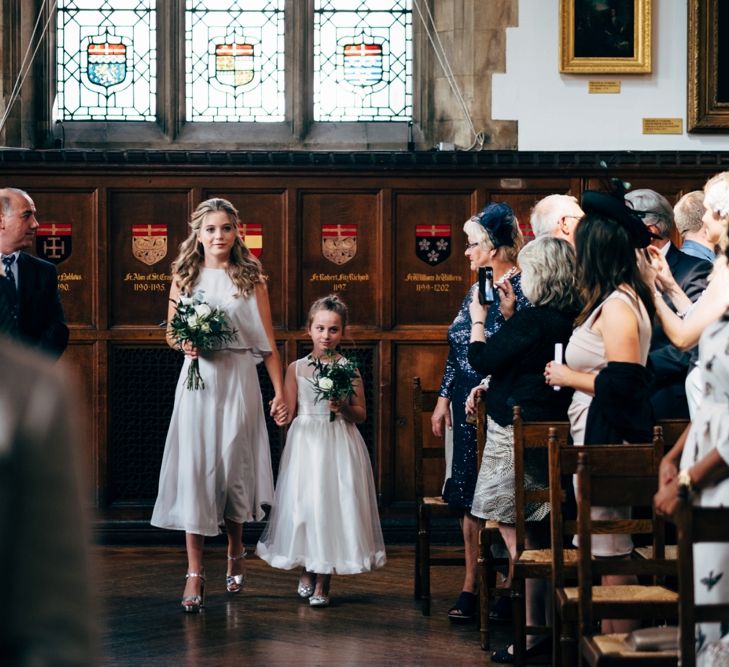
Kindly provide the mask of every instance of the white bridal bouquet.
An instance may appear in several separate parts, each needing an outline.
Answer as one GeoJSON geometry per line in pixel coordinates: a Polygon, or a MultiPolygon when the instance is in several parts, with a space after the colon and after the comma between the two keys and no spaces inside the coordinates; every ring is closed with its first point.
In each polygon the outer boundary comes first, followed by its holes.
{"type": "MultiPolygon", "coordinates": [[[[342,358],[335,360],[336,353],[331,353],[326,356],[326,362],[321,358],[317,359],[309,355],[309,365],[314,367],[314,372],[311,380],[315,391],[315,401],[326,400],[342,400],[347,399],[355,393],[353,382],[358,379],[358,375],[356,363],[342,358]]],[[[330,412],[329,421],[334,421],[336,416],[334,412],[330,412]]]]}
{"type": "MultiPolygon", "coordinates": [[[[198,290],[191,296],[181,296],[175,306],[175,313],[171,321],[163,323],[168,329],[172,337],[180,343],[189,342],[202,351],[214,349],[222,343],[230,342],[235,336],[236,331],[229,328],[224,311],[218,307],[212,308],[205,300],[204,290],[198,290]]],[[[187,390],[205,389],[205,385],[199,371],[199,364],[198,359],[193,359],[188,369],[186,385],[187,390]]]]}

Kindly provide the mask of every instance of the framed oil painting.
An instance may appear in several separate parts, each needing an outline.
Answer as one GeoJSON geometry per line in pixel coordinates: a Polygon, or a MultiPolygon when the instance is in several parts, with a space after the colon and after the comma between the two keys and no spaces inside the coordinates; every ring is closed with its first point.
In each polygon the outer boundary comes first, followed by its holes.
{"type": "Polygon", "coordinates": [[[651,72],[651,0],[560,0],[560,71],[566,73],[601,74],[642,74],[651,72]]]}
{"type": "Polygon", "coordinates": [[[718,0],[689,0],[688,45],[688,91],[687,128],[689,132],[716,133],[729,133],[729,8],[726,3],[718,0]]]}

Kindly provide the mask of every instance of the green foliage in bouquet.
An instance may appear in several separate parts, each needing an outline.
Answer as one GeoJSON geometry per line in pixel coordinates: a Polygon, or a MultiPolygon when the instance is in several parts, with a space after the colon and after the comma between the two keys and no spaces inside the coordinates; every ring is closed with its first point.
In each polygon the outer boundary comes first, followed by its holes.
{"type": "MultiPolygon", "coordinates": [[[[225,343],[232,341],[235,337],[237,331],[229,328],[224,311],[217,307],[211,307],[205,300],[205,294],[203,290],[198,290],[191,297],[181,296],[175,306],[175,313],[172,319],[168,322],[163,323],[173,338],[181,344],[189,342],[201,351],[206,351],[214,349],[225,343]]],[[[205,385],[199,371],[199,359],[193,359],[188,369],[186,385],[187,390],[205,389],[205,385]]]]}
{"type": "MultiPolygon", "coordinates": [[[[336,352],[330,352],[325,356],[317,359],[309,355],[309,365],[314,367],[313,375],[310,381],[315,389],[315,401],[326,400],[343,400],[348,399],[355,393],[354,382],[359,379],[356,361],[342,358],[336,360],[336,352]]],[[[336,413],[330,411],[329,418],[330,422],[335,420],[336,413]]]]}

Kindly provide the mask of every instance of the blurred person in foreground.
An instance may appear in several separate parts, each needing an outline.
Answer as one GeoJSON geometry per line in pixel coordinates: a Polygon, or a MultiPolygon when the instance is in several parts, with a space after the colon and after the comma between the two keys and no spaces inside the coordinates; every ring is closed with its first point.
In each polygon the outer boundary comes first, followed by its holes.
{"type": "MultiPolygon", "coordinates": [[[[686,489],[693,504],[705,507],[725,507],[729,502],[729,304],[727,248],[729,244],[729,172],[723,172],[708,180],[704,188],[706,217],[711,216],[722,228],[720,251],[708,288],[695,307],[683,321],[675,322],[676,316],[664,305],[658,305],[658,312],[668,325],[673,321],[673,333],[683,335],[690,343],[700,331],[699,364],[703,392],[691,424],[662,461],[659,470],[659,490],[654,499],[657,513],[670,517],[675,513],[680,486],[686,489]]],[[[729,604],[729,551],[723,543],[701,543],[694,545],[694,594],[696,604],[729,604]]],[[[700,666],[729,664],[729,624],[724,623],[698,623],[696,627],[696,664],[700,666]]]]}
{"type": "Polygon", "coordinates": [[[94,664],[92,620],[90,608],[91,586],[88,564],[88,533],[83,500],[79,455],[80,441],[75,417],[78,406],[63,368],[51,366],[54,361],[0,337],[0,462],[0,570],[4,574],[3,603],[0,607],[0,653],[3,665],[30,667],[82,667],[94,664]]]}

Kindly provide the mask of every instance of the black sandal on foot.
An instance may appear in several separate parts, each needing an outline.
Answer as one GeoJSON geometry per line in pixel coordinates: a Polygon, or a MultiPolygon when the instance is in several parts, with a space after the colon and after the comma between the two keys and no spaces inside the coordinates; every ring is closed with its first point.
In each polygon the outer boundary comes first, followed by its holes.
{"type": "MultiPolygon", "coordinates": [[[[547,638],[540,641],[536,644],[525,651],[525,659],[531,663],[536,664],[547,664],[551,661],[552,645],[551,639],[547,638]]],[[[491,662],[498,664],[515,664],[514,654],[509,652],[509,648],[513,648],[514,645],[494,651],[491,656],[491,662]]]]}
{"type": "Polygon", "coordinates": [[[454,606],[449,609],[448,614],[449,619],[453,622],[464,623],[473,621],[475,617],[478,603],[478,595],[467,591],[462,591],[459,596],[454,606]]]}

